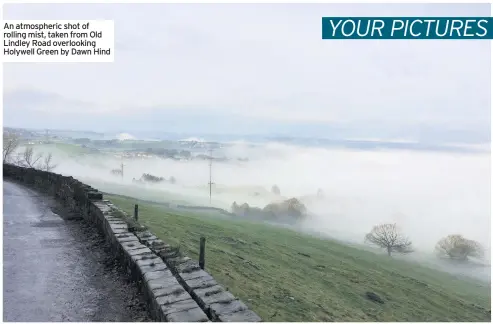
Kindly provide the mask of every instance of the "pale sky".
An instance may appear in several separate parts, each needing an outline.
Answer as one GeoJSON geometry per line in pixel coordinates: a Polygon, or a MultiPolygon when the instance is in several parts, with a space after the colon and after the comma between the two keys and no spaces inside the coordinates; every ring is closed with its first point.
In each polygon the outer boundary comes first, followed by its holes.
{"type": "MultiPolygon", "coordinates": [[[[213,133],[222,120],[231,129],[239,129],[242,118],[262,121],[263,125],[332,124],[355,128],[392,129],[430,127],[442,130],[453,129],[490,134],[490,41],[436,41],[428,40],[334,41],[321,39],[321,16],[490,16],[490,5],[394,4],[283,4],[277,5],[227,4],[4,4],[4,19],[115,19],[115,63],[4,64],[4,125],[91,129],[163,129],[162,125],[152,124],[156,116],[179,116],[187,119],[188,129],[196,123],[207,131],[205,115],[218,120],[209,128],[213,133]],[[115,121],[107,123],[109,115],[115,121]]],[[[253,123],[246,128],[254,134],[253,123]]],[[[364,136],[372,137],[372,131],[368,130],[364,136]]]]}

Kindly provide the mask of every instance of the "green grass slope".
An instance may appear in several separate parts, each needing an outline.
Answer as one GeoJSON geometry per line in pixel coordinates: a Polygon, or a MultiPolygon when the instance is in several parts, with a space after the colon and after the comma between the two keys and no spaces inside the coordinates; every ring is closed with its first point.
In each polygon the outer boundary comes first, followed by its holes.
{"type": "Polygon", "coordinates": [[[485,321],[490,321],[490,284],[462,279],[412,263],[395,260],[328,240],[316,238],[289,230],[261,224],[202,216],[197,214],[172,212],[161,207],[132,199],[107,195],[108,199],[133,215],[134,204],[139,202],[139,221],[145,225],[166,243],[177,245],[190,257],[198,260],[199,239],[202,235],[206,237],[206,270],[212,274],[218,282],[229,289],[262,317],[264,321],[485,321]],[[383,299],[383,305],[370,300],[366,297],[367,291],[375,293],[383,299]]]}
{"type": "Polygon", "coordinates": [[[71,156],[75,156],[79,155],[92,153],[91,149],[77,145],[73,144],[60,142],[48,144],[36,144],[32,146],[35,152],[42,153],[54,153],[52,154],[62,153],[71,156]]]}

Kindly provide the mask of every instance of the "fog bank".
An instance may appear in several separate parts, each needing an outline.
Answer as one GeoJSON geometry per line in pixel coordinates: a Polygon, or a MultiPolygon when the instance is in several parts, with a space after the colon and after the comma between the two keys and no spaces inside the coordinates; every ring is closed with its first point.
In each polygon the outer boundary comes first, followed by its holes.
{"type": "MultiPolygon", "coordinates": [[[[305,229],[329,233],[335,232],[351,241],[360,242],[373,225],[386,222],[397,222],[412,240],[417,250],[431,252],[439,239],[449,234],[458,233],[478,241],[489,249],[491,240],[490,207],[490,153],[444,153],[388,150],[376,151],[359,151],[338,149],[304,148],[274,143],[258,146],[250,146],[239,142],[221,152],[213,153],[230,157],[249,158],[248,162],[212,162],[212,179],[215,185],[212,195],[212,205],[228,209],[233,201],[261,207],[279,198],[269,192],[274,183],[280,187],[282,197],[300,197],[312,214],[301,226],[305,229]],[[324,198],[316,198],[317,189],[323,189],[324,198]]],[[[209,161],[181,161],[158,159],[124,160],[124,178],[111,175],[109,171],[120,167],[122,159],[108,155],[89,155],[75,159],[54,151],[58,164],[57,172],[74,176],[96,184],[126,186],[125,193],[146,196],[164,201],[175,200],[198,204],[209,205],[209,161]],[[140,178],[143,172],[167,178],[173,176],[178,180],[176,185],[167,184],[142,187],[132,184],[132,178],[140,178]]]]}

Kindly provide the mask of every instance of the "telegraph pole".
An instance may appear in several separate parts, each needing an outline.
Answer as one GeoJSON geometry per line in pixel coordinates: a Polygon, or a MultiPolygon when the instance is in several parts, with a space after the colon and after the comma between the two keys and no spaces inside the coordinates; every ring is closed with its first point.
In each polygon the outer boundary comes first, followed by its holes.
{"type": "Polygon", "coordinates": [[[212,178],[212,149],[210,149],[209,152],[209,184],[209,191],[210,203],[211,205],[212,189],[212,183],[213,185],[212,178]]]}
{"type": "Polygon", "coordinates": [[[124,165],[122,161],[121,166],[121,175],[123,181],[124,173],[124,165]]]}

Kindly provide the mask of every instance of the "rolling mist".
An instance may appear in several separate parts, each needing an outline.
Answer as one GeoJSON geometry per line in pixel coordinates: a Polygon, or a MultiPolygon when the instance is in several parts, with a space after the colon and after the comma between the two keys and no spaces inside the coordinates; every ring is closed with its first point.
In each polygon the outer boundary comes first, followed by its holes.
{"type": "MultiPolygon", "coordinates": [[[[363,243],[364,236],[377,223],[396,222],[413,242],[416,252],[407,257],[439,266],[432,254],[436,242],[444,236],[457,233],[480,242],[487,250],[485,262],[490,263],[491,233],[490,153],[430,152],[391,150],[356,150],[304,147],[275,143],[257,145],[241,142],[237,143],[213,154],[234,158],[227,162],[212,162],[213,193],[211,205],[228,210],[234,201],[260,207],[280,198],[270,192],[271,186],[276,185],[280,188],[282,198],[298,197],[305,204],[310,213],[309,217],[296,227],[300,230],[357,244],[363,243]],[[323,191],[323,197],[316,196],[319,189],[323,191]],[[248,159],[239,162],[237,158],[248,159]]],[[[169,159],[123,159],[107,154],[87,155],[75,158],[55,149],[52,153],[58,166],[55,172],[73,176],[103,191],[127,195],[142,199],[209,206],[209,160],[178,161],[169,159]],[[176,177],[177,184],[138,185],[132,182],[132,178],[139,179],[144,172],[165,178],[176,177]],[[124,177],[111,175],[109,170],[118,168],[124,162],[124,177]]],[[[490,267],[463,270],[477,277],[490,279],[490,267]]]]}

